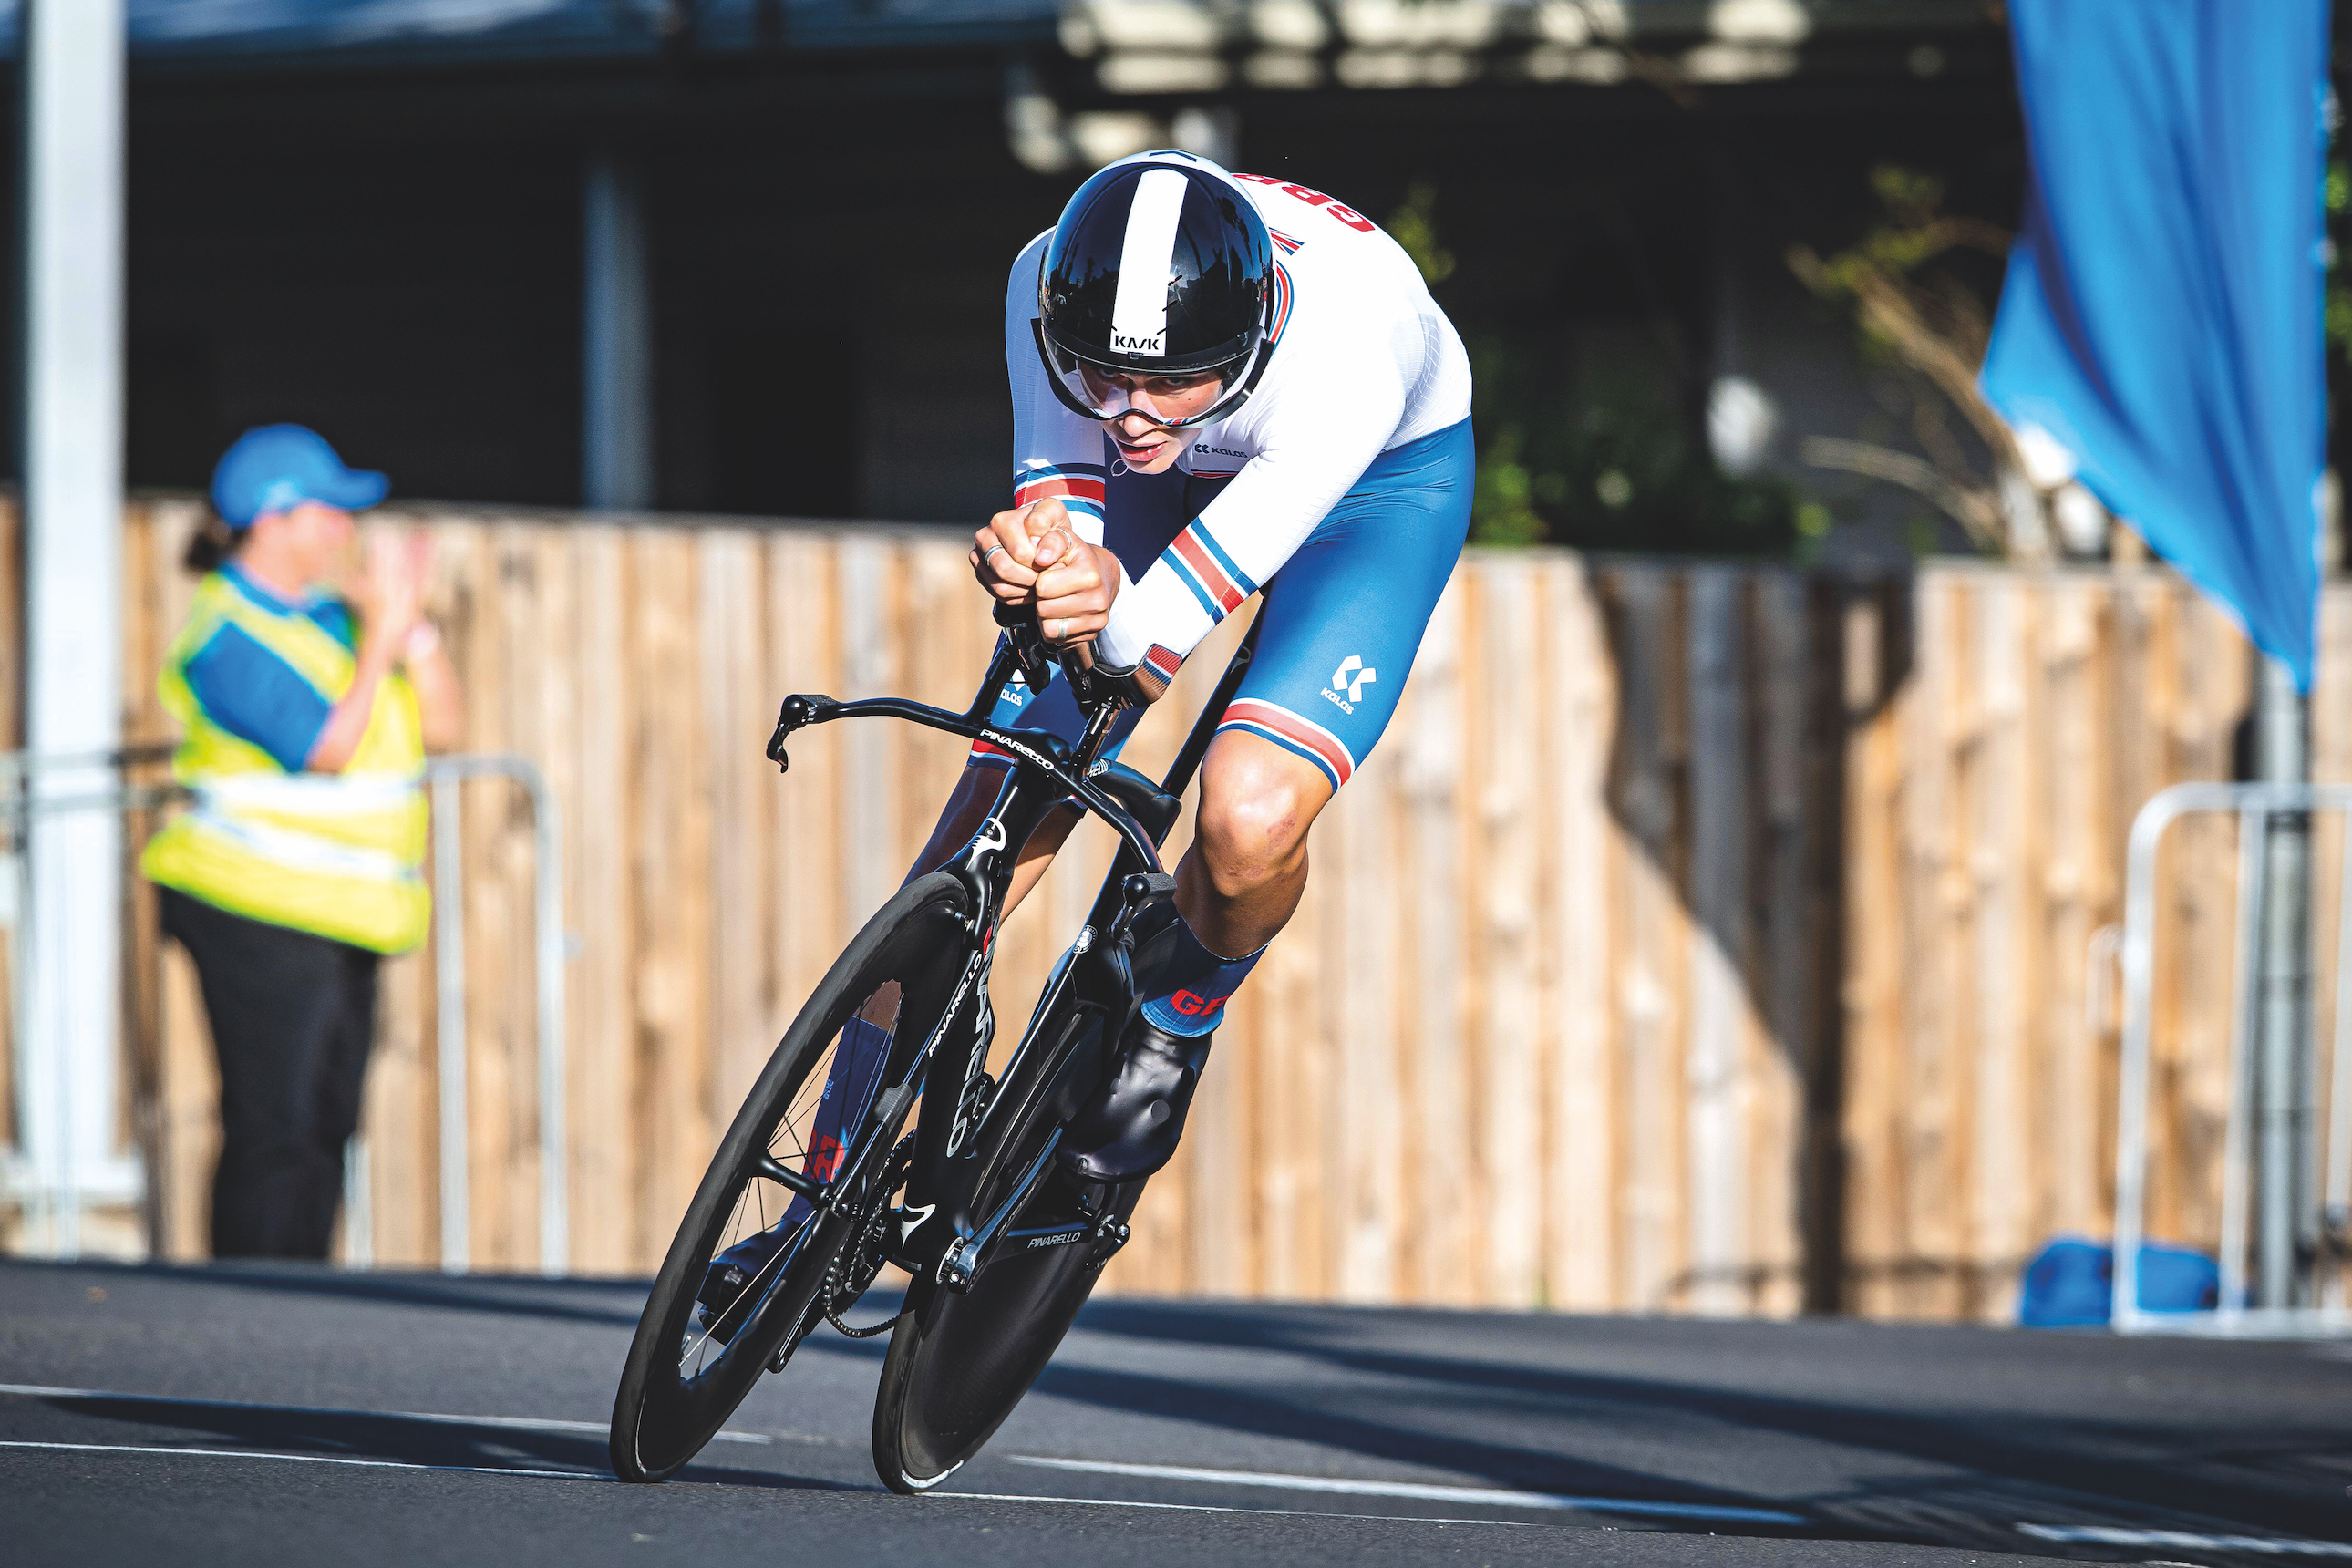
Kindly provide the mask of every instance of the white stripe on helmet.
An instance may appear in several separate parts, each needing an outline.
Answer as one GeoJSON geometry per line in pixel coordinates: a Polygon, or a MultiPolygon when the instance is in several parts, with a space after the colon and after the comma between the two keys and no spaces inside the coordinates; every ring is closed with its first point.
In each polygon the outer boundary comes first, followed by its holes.
{"type": "Polygon", "coordinates": [[[1153,168],[1137,182],[1125,231],[1118,286],[1113,306],[1112,351],[1164,356],[1168,288],[1173,270],[1173,250],[1182,206],[1190,184],[1185,174],[1172,168],[1153,168]]]}

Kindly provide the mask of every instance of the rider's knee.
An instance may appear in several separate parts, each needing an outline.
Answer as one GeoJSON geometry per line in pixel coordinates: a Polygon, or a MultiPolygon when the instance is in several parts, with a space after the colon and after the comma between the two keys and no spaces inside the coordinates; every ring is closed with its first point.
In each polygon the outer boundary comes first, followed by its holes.
{"type": "Polygon", "coordinates": [[[1308,798],[1309,791],[1286,770],[1244,763],[1215,772],[1205,783],[1196,826],[1197,839],[1217,892],[1228,897],[1239,896],[1282,875],[1300,850],[1317,803],[1308,798]]]}

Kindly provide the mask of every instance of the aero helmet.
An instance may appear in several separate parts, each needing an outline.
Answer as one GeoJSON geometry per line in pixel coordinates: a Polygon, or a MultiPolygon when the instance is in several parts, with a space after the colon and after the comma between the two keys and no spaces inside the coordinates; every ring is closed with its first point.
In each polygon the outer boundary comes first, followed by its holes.
{"type": "Polygon", "coordinates": [[[1051,384],[1062,403],[1088,419],[1109,420],[1125,411],[1124,395],[1108,376],[1217,374],[1228,394],[1198,416],[1154,422],[1169,428],[1201,425],[1229,416],[1255,389],[1273,349],[1268,331],[1276,295],[1276,250],[1263,218],[1234,176],[1208,161],[1182,152],[1160,150],[1104,167],[1083,184],[1066,206],[1041,263],[1034,336],[1051,384]]]}

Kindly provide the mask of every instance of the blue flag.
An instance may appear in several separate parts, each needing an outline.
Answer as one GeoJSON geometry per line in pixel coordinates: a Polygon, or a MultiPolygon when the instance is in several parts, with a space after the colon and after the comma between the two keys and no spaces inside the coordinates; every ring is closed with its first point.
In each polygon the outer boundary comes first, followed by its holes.
{"type": "Polygon", "coordinates": [[[2257,645],[2289,666],[2301,690],[2311,687],[2318,581],[2318,483],[2325,461],[2323,188],[2328,102],[2328,3],[2321,0],[2010,0],[2018,80],[2030,140],[2031,182],[2022,231],[2012,251],[1981,381],[1987,397],[2016,428],[2041,426],[2074,455],[2081,480],[2192,581],[2233,610],[2257,645]]]}

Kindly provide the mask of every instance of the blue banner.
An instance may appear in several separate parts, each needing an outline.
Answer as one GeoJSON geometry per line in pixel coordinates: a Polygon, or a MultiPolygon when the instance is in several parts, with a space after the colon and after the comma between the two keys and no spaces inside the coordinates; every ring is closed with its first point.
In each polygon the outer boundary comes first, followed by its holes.
{"type": "Polygon", "coordinates": [[[2041,426],[2074,455],[2082,482],[2191,580],[2236,613],[2257,645],[2286,663],[2305,691],[2311,684],[2318,578],[2318,482],[2325,462],[2323,188],[2328,89],[2328,0],[2010,0],[2018,82],[2029,136],[2031,180],[2024,226],[2011,254],[1982,379],[1984,393],[2014,427],[2041,426]]]}

